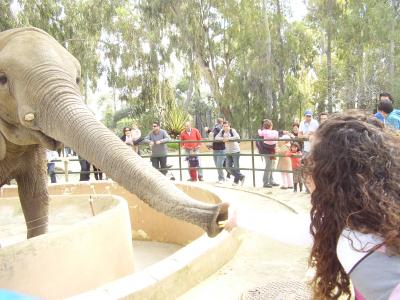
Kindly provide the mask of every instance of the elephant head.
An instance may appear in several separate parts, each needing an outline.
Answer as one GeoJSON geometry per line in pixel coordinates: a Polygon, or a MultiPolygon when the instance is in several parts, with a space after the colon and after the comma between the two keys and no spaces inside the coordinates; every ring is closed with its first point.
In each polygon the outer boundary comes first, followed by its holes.
{"type": "Polygon", "coordinates": [[[42,30],[35,28],[19,28],[0,33],[0,160],[4,158],[8,142],[17,145],[33,145],[38,144],[49,149],[55,149],[60,142],[70,146],[80,155],[104,171],[114,180],[155,209],[170,216],[198,225],[206,231],[209,236],[213,236],[220,232],[217,222],[227,218],[227,204],[211,205],[194,200],[178,189],[162,175],[148,164],[94,117],[92,113],[84,104],[79,90],[80,64],[73,56],[54,39],[42,30]]]}

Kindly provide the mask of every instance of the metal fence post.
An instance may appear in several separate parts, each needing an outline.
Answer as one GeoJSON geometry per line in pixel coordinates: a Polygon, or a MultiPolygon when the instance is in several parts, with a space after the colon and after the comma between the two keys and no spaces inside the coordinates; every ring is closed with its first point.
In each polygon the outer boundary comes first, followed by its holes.
{"type": "Polygon", "coordinates": [[[69,180],[69,169],[68,171],[69,163],[69,159],[68,157],[64,157],[64,168],[65,182],[68,182],[69,180]]]}
{"type": "Polygon", "coordinates": [[[179,141],[178,153],[179,157],[179,169],[180,177],[180,181],[182,181],[182,170],[181,155],[181,141],[179,141]]]}
{"type": "Polygon", "coordinates": [[[255,141],[251,140],[251,147],[252,163],[252,171],[253,183],[253,187],[257,186],[256,185],[255,178],[255,168],[254,151],[254,142],[255,141]]]}

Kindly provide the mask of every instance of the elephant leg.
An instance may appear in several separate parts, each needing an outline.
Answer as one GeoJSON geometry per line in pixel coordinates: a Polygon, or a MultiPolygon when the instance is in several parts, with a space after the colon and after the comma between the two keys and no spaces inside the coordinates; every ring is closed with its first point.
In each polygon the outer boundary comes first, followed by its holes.
{"type": "Polygon", "coordinates": [[[31,238],[47,232],[48,226],[49,200],[47,189],[47,180],[45,156],[44,149],[37,145],[32,146],[32,151],[28,151],[23,157],[24,161],[21,165],[23,166],[16,177],[16,180],[18,184],[18,192],[27,227],[27,238],[31,238]]]}

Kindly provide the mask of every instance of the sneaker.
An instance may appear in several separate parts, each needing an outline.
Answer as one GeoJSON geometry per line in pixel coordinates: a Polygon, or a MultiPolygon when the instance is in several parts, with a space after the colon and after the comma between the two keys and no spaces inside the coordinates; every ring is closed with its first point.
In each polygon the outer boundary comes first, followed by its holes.
{"type": "Polygon", "coordinates": [[[282,186],[281,189],[287,189],[287,187],[282,186]]]}
{"type": "Polygon", "coordinates": [[[279,184],[275,183],[270,184],[273,186],[279,186],[279,184]]]}
{"type": "Polygon", "coordinates": [[[245,176],[243,175],[240,179],[240,183],[242,187],[243,185],[245,180],[245,176]]]}
{"type": "Polygon", "coordinates": [[[188,179],[187,180],[187,181],[192,182],[198,181],[195,179],[190,178],[188,179]]]}
{"type": "Polygon", "coordinates": [[[235,182],[231,185],[234,186],[238,186],[240,184],[236,182],[235,182]]]}
{"type": "Polygon", "coordinates": [[[270,188],[274,187],[270,184],[266,184],[262,186],[265,188],[270,188]]]}
{"type": "Polygon", "coordinates": [[[200,181],[204,181],[202,176],[199,176],[198,179],[200,181]]]}
{"type": "Polygon", "coordinates": [[[225,182],[223,180],[219,180],[215,183],[219,184],[223,184],[225,182]]]}

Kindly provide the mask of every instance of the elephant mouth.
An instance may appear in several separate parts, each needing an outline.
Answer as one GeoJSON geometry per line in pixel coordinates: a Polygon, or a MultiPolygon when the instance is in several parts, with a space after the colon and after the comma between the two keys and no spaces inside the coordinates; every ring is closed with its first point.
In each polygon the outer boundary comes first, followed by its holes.
{"type": "Polygon", "coordinates": [[[8,122],[1,118],[0,119],[0,131],[4,136],[7,140],[14,144],[19,145],[28,145],[39,144],[48,149],[52,150],[61,149],[62,143],[48,136],[42,132],[38,130],[32,130],[23,126],[20,124],[13,124],[8,122]]]}
{"type": "Polygon", "coordinates": [[[54,150],[61,149],[62,147],[62,142],[60,142],[46,135],[40,131],[33,131],[33,136],[38,140],[41,145],[50,150],[54,150]]]}

